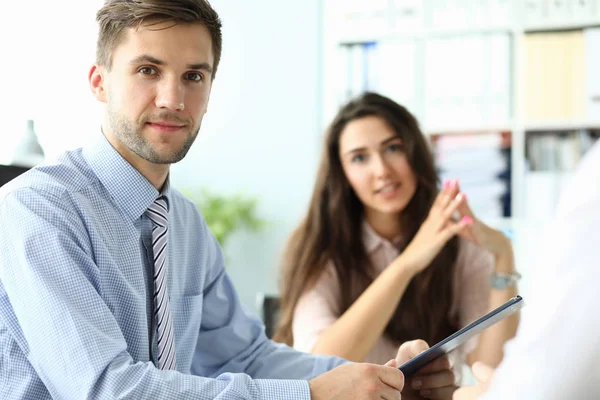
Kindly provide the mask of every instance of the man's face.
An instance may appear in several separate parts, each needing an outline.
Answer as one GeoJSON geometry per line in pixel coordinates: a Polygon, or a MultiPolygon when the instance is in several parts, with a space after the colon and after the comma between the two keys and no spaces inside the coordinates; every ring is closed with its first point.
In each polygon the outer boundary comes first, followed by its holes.
{"type": "MultiPolygon", "coordinates": [[[[171,164],[183,159],[198,134],[203,117],[206,112],[212,85],[211,73],[214,61],[211,38],[207,29],[202,24],[177,24],[161,22],[153,25],[144,24],[137,29],[127,29],[122,42],[113,50],[112,68],[97,67],[96,72],[102,76],[98,82],[102,89],[95,91],[97,98],[106,103],[105,134],[110,142],[130,161],[137,156],[153,164],[171,164]]],[[[93,70],[90,79],[95,79],[93,70]]]]}

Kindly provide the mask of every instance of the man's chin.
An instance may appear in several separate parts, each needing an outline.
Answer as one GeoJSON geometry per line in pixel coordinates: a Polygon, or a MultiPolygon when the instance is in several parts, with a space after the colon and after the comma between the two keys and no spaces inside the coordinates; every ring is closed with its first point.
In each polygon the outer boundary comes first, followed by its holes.
{"type": "Polygon", "coordinates": [[[173,164],[183,160],[188,153],[192,145],[194,140],[187,139],[187,140],[177,146],[173,146],[173,142],[165,146],[158,145],[152,146],[152,148],[147,152],[149,157],[147,159],[152,162],[156,164],[173,164]]]}
{"type": "Polygon", "coordinates": [[[187,151],[179,153],[163,155],[159,154],[155,154],[149,157],[145,158],[148,161],[154,164],[164,164],[162,165],[170,164],[174,164],[184,159],[187,151]]]}

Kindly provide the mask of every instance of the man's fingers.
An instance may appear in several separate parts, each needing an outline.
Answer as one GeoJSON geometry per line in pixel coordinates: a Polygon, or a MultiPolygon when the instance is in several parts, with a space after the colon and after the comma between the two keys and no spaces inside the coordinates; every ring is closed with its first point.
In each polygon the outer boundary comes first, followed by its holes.
{"type": "Polygon", "coordinates": [[[481,362],[475,362],[472,367],[473,374],[479,382],[486,383],[490,381],[493,375],[495,370],[487,365],[481,362]]]}
{"type": "Polygon", "coordinates": [[[397,367],[397,363],[395,359],[392,359],[388,361],[385,365],[385,366],[392,367],[396,368],[397,367]]]}
{"type": "Polygon", "coordinates": [[[400,370],[396,368],[390,368],[385,366],[379,369],[378,374],[380,380],[386,385],[398,391],[402,390],[404,386],[404,376],[400,370]]]}

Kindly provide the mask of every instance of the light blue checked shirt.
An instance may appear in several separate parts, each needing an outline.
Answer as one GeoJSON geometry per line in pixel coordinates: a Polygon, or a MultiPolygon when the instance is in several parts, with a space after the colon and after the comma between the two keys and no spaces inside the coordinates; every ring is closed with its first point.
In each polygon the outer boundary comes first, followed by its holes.
{"type": "Polygon", "coordinates": [[[307,380],[345,362],[338,358],[312,356],[272,342],[266,338],[263,325],[259,319],[245,311],[225,270],[219,245],[192,203],[174,189],[166,188],[164,192],[169,201],[168,290],[175,331],[177,371],[158,370],[153,363],[156,348],[152,312],[151,221],[143,214],[160,193],[102,137],[93,146],[65,153],[56,163],[35,168],[0,189],[0,399],[195,399],[310,399],[307,380]]]}

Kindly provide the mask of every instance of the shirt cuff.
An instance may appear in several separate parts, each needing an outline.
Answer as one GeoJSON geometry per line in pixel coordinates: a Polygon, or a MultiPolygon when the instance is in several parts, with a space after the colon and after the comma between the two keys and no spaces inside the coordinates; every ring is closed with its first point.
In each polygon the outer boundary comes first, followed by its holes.
{"type": "Polygon", "coordinates": [[[285,380],[263,379],[258,379],[254,381],[261,393],[261,399],[268,400],[288,400],[290,399],[307,400],[311,399],[308,381],[304,380],[285,380]]]}

